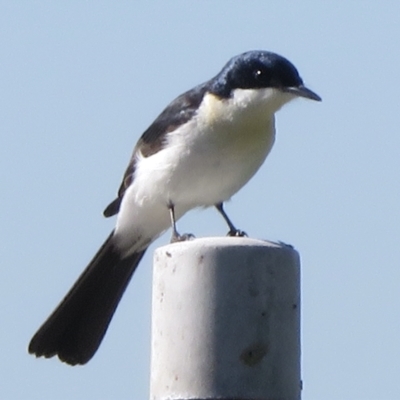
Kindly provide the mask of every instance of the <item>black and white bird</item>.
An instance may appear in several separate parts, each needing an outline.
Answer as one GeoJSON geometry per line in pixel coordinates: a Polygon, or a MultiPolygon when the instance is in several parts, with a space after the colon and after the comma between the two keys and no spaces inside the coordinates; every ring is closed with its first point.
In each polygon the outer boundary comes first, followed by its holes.
{"type": "Polygon", "coordinates": [[[229,235],[238,236],[244,234],[234,226],[223,209],[223,203],[228,200],[248,182],[264,162],[274,143],[275,137],[275,113],[285,104],[298,97],[321,101],[320,97],[305,86],[295,66],[285,58],[274,53],[265,51],[250,51],[232,58],[214,78],[184,93],[171,102],[143,134],[136,145],[120,186],[117,198],[108,205],[103,213],[105,217],[117,216],[115,228],[60,304],[39,329],[29,344],[29,352],[38,356],[51,357],[56,355],[63,361],[71,365],[84,364],[89,361],[99,347],[118,304],[133,274],[149,245],[168,228],[172,226],[172,241],[186,240],[190,235],[179,235],[175,222],[192,208],[215,206],[229,225],[229,235]]]}

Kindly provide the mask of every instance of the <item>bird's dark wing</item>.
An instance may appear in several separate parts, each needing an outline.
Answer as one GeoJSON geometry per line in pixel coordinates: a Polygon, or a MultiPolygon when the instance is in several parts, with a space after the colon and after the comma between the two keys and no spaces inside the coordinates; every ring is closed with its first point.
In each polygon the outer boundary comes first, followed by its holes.
{"type": "Polygon", "coordinates": [[[194,88],[189,91],[184,93],[171,102],[146,131],[142,135],[135,147],[118,192],[118,197],[106,207],[103,213],[104,217],[109,217],[118,213],[123,196],[129,186],[133,183],[136,164],[136,157],[139,151],[143,157],[148,157],[158,152],[163,149],[165,142],[165,138],[168,133],[173,131],[190,120],[195,115],[200,104],[207,89],[207,82],[194,88]]]}

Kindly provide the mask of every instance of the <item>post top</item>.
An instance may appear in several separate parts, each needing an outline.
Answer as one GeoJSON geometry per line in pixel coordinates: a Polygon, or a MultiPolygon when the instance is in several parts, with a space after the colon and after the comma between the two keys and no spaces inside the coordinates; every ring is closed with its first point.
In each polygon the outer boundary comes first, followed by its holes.
{"type": "Polygon", "coordinates": [[[276,242],[246,237],[237,237],[219,236],[217,237],[210,237],[194,238],[196,239],[181,242],[171,243],[164,246],[159,247],[158,249],[162,251],[169,249],[181,250],[190,248],[219,247],[264,247],[281,249],[294,250],[293,246],[286,244],[282,242],[276,242]]]}

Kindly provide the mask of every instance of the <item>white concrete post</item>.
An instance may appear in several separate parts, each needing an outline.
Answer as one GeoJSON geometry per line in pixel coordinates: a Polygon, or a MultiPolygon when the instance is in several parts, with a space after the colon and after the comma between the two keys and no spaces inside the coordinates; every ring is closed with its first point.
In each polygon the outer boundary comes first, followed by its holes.
{"type": "Polygon", "coordinates": [[[220,399],[251,400],[299,400],[301,396],[300,355],[300,265],[298,253],[292,247],[248,238],[204,238],[161,247],[155,251],[153,278],[152,333],[150,400],[220,399]]]}

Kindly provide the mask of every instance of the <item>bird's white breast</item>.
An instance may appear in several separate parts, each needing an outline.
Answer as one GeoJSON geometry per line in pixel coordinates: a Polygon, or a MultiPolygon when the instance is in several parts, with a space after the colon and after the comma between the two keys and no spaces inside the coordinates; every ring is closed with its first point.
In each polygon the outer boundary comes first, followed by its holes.
{"type": "Polygon", "coordinates": [[[189,208],[200,206],[210,206],[229,199],[233,195],[250,179],[263,163],[273,145],[275,137],[274,114],[268,108],[270,97],[262,90],[242,90],[231,99],[220,99],[210,93],[206,95],[200,107],[196,118],[169,136],[169,151],[165,155],[172,167],[168,176],[168,184],[165,188],[168,196],[175,205],[187,204],[189,208]]]}

